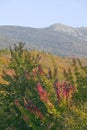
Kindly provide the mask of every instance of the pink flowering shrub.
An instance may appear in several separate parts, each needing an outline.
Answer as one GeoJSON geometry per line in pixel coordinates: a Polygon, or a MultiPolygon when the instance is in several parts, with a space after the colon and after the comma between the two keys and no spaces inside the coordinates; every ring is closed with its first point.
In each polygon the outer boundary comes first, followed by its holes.
{"type": "Polygon", "coordinates": [[[69,104],[72,99],[73,95],[75,91],[75,87],[71,85],[68,85],[65,81],[61,83],[60,83],[57,81],[55,81],[54,84],[54,88],[57,95],[58,101],[61,105],[61,101],[63,103],[65,103],[65,106],[68,102],[69,104]]]}

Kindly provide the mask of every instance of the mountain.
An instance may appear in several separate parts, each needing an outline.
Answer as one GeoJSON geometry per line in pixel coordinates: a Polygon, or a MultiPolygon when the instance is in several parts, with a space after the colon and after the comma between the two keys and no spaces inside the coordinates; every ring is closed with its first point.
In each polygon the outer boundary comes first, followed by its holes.
{"type": "Polygon", "coordinates": [[[80,56],[86,56],[87,58],[87,27],[80,27],[76,28],[72,27],[57,23],[45,28],[34,28],[30,27],[12,26],[0,26],[0,49],[7,48],[10,46],[8,45],[13,45],[15,43],[21,42],[25,42],[27,48],[34,48],[48,52],[50,52],[57,55],[66,56],[73,56],[71,55],[80,56]]]}

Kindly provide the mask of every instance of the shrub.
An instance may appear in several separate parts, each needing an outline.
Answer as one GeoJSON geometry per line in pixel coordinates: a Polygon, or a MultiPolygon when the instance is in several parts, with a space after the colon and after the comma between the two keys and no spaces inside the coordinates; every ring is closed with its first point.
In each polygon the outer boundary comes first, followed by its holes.
{"type": "Polygon", "coordinates": [[[52,73],[52,68],[48,68],[48,72],[44,72],[42,66],[39,61],[41,56],[37,55],[33,55],[32,52],[24,49],[24,44],[19,42],[19,46],[15,45],[13,49],[11,47],[10,50],[11,57],[10,62],[7,67],[3,72],[3,79],[7,81],[7,84],[1,84],[0,86],[4,89],[4,93],[0,99],[1,105],[1,114],[0,125],[2,122],[6,125],[1,125],[1,129],[5,129],[28,130],[58,130],[68,130],[70,129],[75,130],[80,129],[78,130],[86,129],[86,123],[87,119],[85,110],[86,110],[86,100],[83,96],[87,94],[83,94],[82,90],[86,90],[87,82],[86,83],[87,73],[87,69],[81,63],[79,59],[73,59],[73,64],[72,68],[69,68],[68,71],[64,70],[63,75],[64,73],[65,81],[60,82],[59,80],[58,82],[58,70],[55,66],[52,73]],[[83,109],[82,108],[80,101],[84,104],[83,109]],[[5,114],[7,118],[5,120],[5,114]],[[4,115],[3,119],[2,115],[4,115]],[[83,75],[81,74],[84,73],[83,75]]]}

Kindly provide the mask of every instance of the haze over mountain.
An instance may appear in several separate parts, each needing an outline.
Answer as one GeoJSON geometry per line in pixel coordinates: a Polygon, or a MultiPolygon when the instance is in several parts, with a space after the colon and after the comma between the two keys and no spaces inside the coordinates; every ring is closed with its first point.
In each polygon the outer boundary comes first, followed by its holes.
{"type": "Polygon", "coordinates": [[[29,27],[11,26],[0,26],[0,49],[7,48],[10,46],[8,45],[13,45],[15,43],[21,42],[25,42],[27,48],[33,48],[33,47],[37,49],[53,53],[53,54],[65,56],[73,56],[71,55],[80,56],[86,56],[87,58],[87,27],[80,27],[76,28],[72,27],[57,23],[45,28],[35,28],[29,27]]]}

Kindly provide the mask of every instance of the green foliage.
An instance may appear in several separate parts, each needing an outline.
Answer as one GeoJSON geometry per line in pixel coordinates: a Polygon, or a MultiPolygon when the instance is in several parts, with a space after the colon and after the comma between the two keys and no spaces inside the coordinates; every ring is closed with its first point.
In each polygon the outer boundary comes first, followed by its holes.
{"type": "Polygon", "coordinates": [[[24,44],[19,42],[19,46],[15,45],[14,46],[13,50],[10,46],[10,50],[11,58],[9,64],[3,72],[3,79],[7,82],[4,84],[0,84],[0,89],[4,89],[3,90],[0,96],[0,130],[33,130],[85,130],[87,125],[87,115],[86,117],[87,105],[86,103],[87,99],[87,93],[86,95],[87,87],[87,67],[82,65],[81,61],[78,59],[73,59],[72,65],[68,70],[64,70],[64,73],[63,71],[65,81],[61,81],[61,83],[58,79],[58,69],[56,66],[52,69],[53,68],[48,68],[48,71],[44,71],[41,64],[40,63],[40,55],[35,55],[30,51],[24,49],[24,44]]]}
{"type": "Polygon", "coordinates": [[[6,115],[7,113],[10,117],[8,121],[8,118],[6,123],[10,128],[12,124],[14,126],[12,127],[17,127],[18,121],[19,123],[18,130],[23,129],[23,130],[26,129],[25,123],[26,124],[23,120],[21,116],[21,114],[20,112],[16,107],[14,103],[14,101],[17,97],[22,103],[23,98],[27,93],[31,91],[35,93],[36,93],[34,88],[32,87],[34,86],[36,81],[35,80],[33,77],[28,82],[26,75],[29,75],[27,74],[32,72],[30,71],[37,66],[38,62],[38,58],[37,56],[35,57],[28,52],[27,50],[23,50],[24,44],[21,43],[20,42],[18,47],[15,45],[14,49],[11,49],[10,47],[11,56],[11,60],[7,68],[6,69],[5,71],[4,69],[3,76],[4,80],[8,82],[9,83],[0,85],[4,90],[6,94],[4,98],[4,100],[2,100],[2,103],[1,110],[4,104],[4,111],[6,115]],[[23,127],[20,127],[20,123],[21,125],[23,127]],[[24,123],[22,123],[23,121],[24,123]]]}

